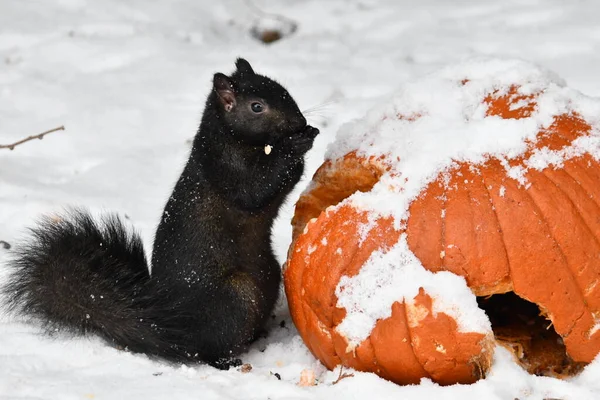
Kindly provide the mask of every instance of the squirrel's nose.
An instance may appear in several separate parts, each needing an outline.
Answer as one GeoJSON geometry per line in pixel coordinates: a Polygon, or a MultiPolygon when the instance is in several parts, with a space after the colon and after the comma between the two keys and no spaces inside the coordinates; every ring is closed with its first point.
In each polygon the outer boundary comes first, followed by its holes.
{"type": "Polygon", "coordinates": [[[301,114],[299,113],[298,115],[293,118],[290,122],[290,126],[294,131],[298,131],[303,129],[307,124],[306,118],[301,114]]]}

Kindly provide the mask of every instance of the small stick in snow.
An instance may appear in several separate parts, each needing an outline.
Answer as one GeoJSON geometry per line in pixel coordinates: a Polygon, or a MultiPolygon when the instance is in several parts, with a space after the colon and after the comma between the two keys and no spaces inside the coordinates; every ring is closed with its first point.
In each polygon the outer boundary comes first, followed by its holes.
{"type": "Polygon", "coordinates": [[[338,378],[331,384],[334,385],[338,383],[343,379],[351,377],[354,377],[354,374],[350,373],[342,373],[343,371],[343,366],[340,366],[340,372],[338,378]]]}
{"type": "Polygon", "coordinates": [[[39,134],[30,136],[26,138],[11,144],[5,145],[0,145],[0,149],[4,149],[6,148],[10,150],[14,150],[15,147],[31,140],[38,139],[42,140],[44,136],[53,132],[59,131],[61,130],[65,130],[65,126],[61,126],[56,128],[43,132],[39,134]]]}

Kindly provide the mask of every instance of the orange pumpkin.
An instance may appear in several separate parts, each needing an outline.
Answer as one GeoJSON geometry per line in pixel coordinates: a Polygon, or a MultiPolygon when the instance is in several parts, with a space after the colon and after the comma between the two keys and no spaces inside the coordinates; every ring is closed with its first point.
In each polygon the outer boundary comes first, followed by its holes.
{"type": "MultiPolygon", "coordinates": [[[[523,135],[517,150],[504,154],[486,153],[472,159],[455,159],[427,180],[420,182],[418,194],[407,203],[398,200],[411,176],[399,162],[394,140],[389,134],[377,135],[370,126],[384,123],[389,127],[403,125],[400,134],[419,128],[420,119],[437,118],[441,127],[449,114],[438,108],[412,108],[401,101],[394,111],[387,110],[354,127],[355,140],[340,135],[328,159],[315,174],[312,182],[297,203],[293,223],[293,240],[284,274],[286,292],[293,320],[310,351],[330,369],[340,364],[360,370],[373,372],[399,384],[416,383],[425,376],[441,384],[470,383],[484,376],[490,367],[496,341],[514,351],[517,362],[534,374],[560,376],[575,374],[600,351],[600,165],[598,161],[598,102],[562,86],[539,69],[521,63],[489,61],[487,74],[476,68],[455,68],[425,82],[424,88],[431,89],[431,81],[450,88],[449,96],[462,100],[465,123],[482,124],[478,136],[487,134],[486,127],[500,127],[490,132],[492,142],[511,129],[534,129],[533,135],[523,135]],[[350,312],[343,306],[344,282],[359,277],[373,255],[391,252],[403,239],[422,267],[434,273],[448,271],[463,277],[477,302],[490,319],[493,332],[463,330],[453,313],[436,311],[434,304],[445,300],[430,294],[425,286],[409,296],[401,293],[389,305],[387,317],[378,319],[366,337],[356,344],[340,328],[350,312]],[[408,204],[396,217],[391,209],[408,204]],[[386,202],[384,208],[369,205],[386,202]]],[[[475,134],[465,142],[465,147],[480,139],[475,134]]]]}

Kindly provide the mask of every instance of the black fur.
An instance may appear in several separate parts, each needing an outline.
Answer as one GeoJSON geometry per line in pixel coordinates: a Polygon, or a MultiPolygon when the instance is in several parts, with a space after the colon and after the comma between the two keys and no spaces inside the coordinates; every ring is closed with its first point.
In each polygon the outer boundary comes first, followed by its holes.
{"type": "Polygon", "coordinates": [[[79,333],[95,333],[120,347],[177,362],[203,361],[222,368],[236,362],[235,357],[259,334],[279,295],[280,269],[271,249],[270,235],[272,224],[283,201],[303,174],[303,156],[311,147],[318,130],[309,126],[288,92],[276,82],[255,73],[247,60],[237,59],[237,70],[230,77],[215,73],[213,89],[207,100],[202,120],[188,162],[167,203],[155,237],[150,277],[140,238],[135,234],[128,234],[117,216],[110,216],[97,223],[85,212],[76,210],[55,218],[47,218],[33,230],[32,238],[16,255],[13,272],[5,290],[11,309],[42,321],[50,331],[64,329],[79,333]],[[272,146],[271,154],[266,154],[265,145],[272,146]],[[253,111],[257,102],[261,104],[260,112],[253,111]]]}

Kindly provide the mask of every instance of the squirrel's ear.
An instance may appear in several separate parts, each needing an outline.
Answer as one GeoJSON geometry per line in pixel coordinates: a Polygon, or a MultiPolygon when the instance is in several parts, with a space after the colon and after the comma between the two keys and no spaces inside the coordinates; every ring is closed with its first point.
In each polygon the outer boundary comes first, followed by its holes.
{"type": "Polygon", "coordinates": [[[255,74],[249,62],[246,60],[242,58],[238,58],[235,64],[238,72],[242,74],[255,74]]]}
{"type": "Polygon", "coordinates": [[[213,87],[215,91],[220,102],[223,106],[226,111],[231,111],[236,104],[236,100],[232,82],[227,76],[221,73],[216,73],[213,78],[213,87]]]}

